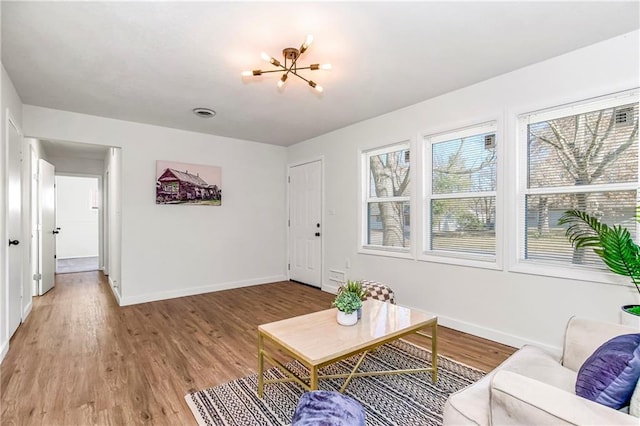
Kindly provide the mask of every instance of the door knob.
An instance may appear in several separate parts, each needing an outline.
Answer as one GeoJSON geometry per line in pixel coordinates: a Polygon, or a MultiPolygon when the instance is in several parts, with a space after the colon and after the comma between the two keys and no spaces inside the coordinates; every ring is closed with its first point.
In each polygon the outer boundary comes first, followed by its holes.
{"type": "Polygon", "coordinates": [[[319,237],[320,235],[319,231],[318,233],[317,231],[315,234],[316,237],[319,237]]]}
{"type": "Polygon", "coordinates": [[[61,228],[57,228],[53,230],[52,233],[54,234],[58,234],[60,229],[61,228]]]}
{"type": "Polygon", "coordinates": [[[9,246],[13,245],[17,245],[19,244],[19,240],[13,240],[9,239],[9,246]]]}

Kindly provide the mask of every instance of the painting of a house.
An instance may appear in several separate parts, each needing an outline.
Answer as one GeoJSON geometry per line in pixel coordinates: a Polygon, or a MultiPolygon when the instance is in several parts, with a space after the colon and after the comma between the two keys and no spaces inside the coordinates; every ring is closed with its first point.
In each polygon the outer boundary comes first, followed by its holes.
{"type": "Polygon", "coordinates": [[[163,161],[157,161],[156,168],[156,204],[188,204],[220,206],[222,197],[221,178],[221,167],[163,161]]]}

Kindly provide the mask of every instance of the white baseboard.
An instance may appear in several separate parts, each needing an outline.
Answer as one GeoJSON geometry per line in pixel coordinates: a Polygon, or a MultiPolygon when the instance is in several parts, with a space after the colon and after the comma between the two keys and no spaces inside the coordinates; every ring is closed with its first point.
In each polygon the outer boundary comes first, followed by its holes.
{"type": "Polygon", "coordinates": [[[24,309],[22,315],[22,324],[25,321],[32,310],[33,304],[32,299],[24,309]]]}
{"type": "Polygon", "coordinates": [[[8,352],[9,346],[9,342],[8,340],[4,342],[3,341],[0,351],[0,364],[4,359],[5,357],[8,352]]]}
{"type": "Polygon", "coordinates": [[[115,297],[118,304],[118,305],[122,306],[121,301],[121,299],[119,293],[116,289],[116,287],[110,276],[107,276],[109,285],[115,297]]]}
{"type": "Polygon", "coordinates": [[[562,350],[561,348],[538,342],[489,328],[479,326],[475,324],[457,320],[449,317],[438,315],[438,324],[450,328],[480,337],[517,348],[520,348],[526,344],[534,345],[555,354],[560,354],[562,350]]]}
{"type": "Polygon", "coordinates": [[[329,293],[336,294],[337,294],[339,286],[339,285],[332,282],[328,283],[326,283],[322,285],[321,290],[329,293]]]}
{"type": "Polygon", "coordinates": [[[195,295],[237,288],[283,281],[287,280],[286,275],[277,275],[279,276],[265,277],[247,280],[223,283],[173,290],[145,294],[120,298],[119,302],[120,306],[124,306],[155,301],[195,295]]]}

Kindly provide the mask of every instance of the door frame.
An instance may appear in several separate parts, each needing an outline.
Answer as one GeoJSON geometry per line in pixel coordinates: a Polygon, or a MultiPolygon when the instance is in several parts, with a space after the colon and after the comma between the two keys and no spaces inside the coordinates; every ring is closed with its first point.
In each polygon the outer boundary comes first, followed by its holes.
{"type": "MultiPolygon", "coordinates": [[[[98,197],[100,204],[98,211],[98,270],[103,271],[105,270],[104,239],[104,230],[105,232],[104,223],[104,219],[105,215],[103,201],[105,192],[103,176],[97,174],[62,172],[56,172],[54,174],[54,178],[58,176],[76,177],[83,178],[90,178],[97,179],[98,183],[98,197]]],[[[57,211],[57,196],[56,198],[55,210],[57,211]]],[[[56,261],[56,272],[57,270],[57,259],[56,261]]]]}
{"type": "Polygon", "coordinates": [[[320,161],[321,179],[320,186],[321,200],[320,219],[322,224],[320,237],[321,241],[320,264],[320,289],[324,290],[325,276],[324,266],[325,264],[325,246],[324,242],[325,228],[325,214],[324,210],[325,202],[325,191],[324,193],[325,184],[324,179],[325,179],[324,157],[323,155],[302,161],[298,161],[288,164],[285,183],[287,188],[286,216],[285,221],[287,244],[287,254],[285,268],[287,280],[291,279],[289,265],[291,261],[291,235],[289,223],[290,218],[291,198],[291,188],[289,182],[291,168],[320,161]]]}
{"type": "Polygon", "coordinates": [[[30,203],[29,216],[30,234],[31,232],[30,245],[30,270],[29,274],[32,284],[32,297],[39,294],[40,268],[40,260],[39,256],[40,250],[40,235],[41,231],[40,216],[40,203],[39,182],[40,178],[39,163],[39,158],[33,146],[29,144],[30,157],[29,166],[29,197],[30,203]],[[34,175],[36,176],[34,185],[34,175]],[[34,232],[34,224],[35,226],[35,235],[34,232]]]}

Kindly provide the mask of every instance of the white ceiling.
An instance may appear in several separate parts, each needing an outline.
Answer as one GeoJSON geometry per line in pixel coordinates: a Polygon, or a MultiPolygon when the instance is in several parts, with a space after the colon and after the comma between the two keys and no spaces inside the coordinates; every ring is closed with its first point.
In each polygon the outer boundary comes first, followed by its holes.
{"type": "Polygon", "coordinates": [[[2,0],[2,61],[24,103],[28,104],[286,146],[362,120],[383,114],[542,60],[640,28],[639,1],[497,2],[34,2],[2,0]],[[283,47],[298,47],[309,32],[316,38],[298,65],[332,62],[333,71],[314,71],[311,77],[326,89],[319,96],[301,80],[291,78],[283,91],[276,89],[276,73],[253,80],[240,78],[240,70],[270,67],[259,58],[262,50],[280,59],[283,47]],[[206,120],[190,113],[194,107],[208,107],[217,111],[217,116],[206,120]]]}
{"type": "Polygon", "coordinates": [[[110,148],[102,145],[98,145],[81,143],[64,141],[59,141],[41,140],[42,147],[44,150],[47,158],[55,157],[60,158],[73,158],[93,160],[104,160],[106,157],[110,148]]]}

